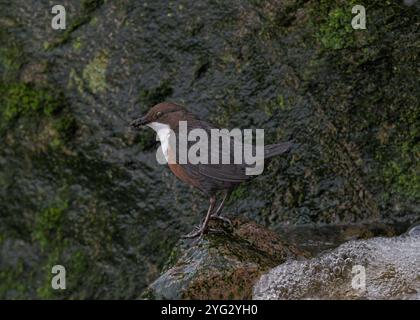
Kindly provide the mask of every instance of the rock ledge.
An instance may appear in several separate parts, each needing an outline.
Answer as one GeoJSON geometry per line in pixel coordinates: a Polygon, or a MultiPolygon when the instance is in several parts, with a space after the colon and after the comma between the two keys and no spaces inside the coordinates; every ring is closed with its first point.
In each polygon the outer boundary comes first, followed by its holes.
{"type": "Polygon", "coordinates": [[[175,247],[163,272],[145,291],[142,295],[142,299],[248,299],[252,297],[252,288],[262,273],[287,260],[305,256],[306,254],[281,240],[275,233],[253,222],[236,218],[233,222],[234,228],[230,230],[219,222],[212,221],[212,227],[222,228],[226,232],[222,234],[210,234],[196,244],[190,240],[182,240],[175,247]]]}

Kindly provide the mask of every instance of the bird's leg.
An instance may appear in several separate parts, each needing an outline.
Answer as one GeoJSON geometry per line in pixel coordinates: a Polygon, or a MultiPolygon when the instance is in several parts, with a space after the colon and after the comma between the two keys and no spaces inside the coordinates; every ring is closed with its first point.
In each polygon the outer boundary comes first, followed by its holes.
{"type": "Polygon", "coordinates": [[[192,233],[183,236],[183,238],[192,238],[199,237],[199,239],[202,238],[203,234],[206,232],[208,224],[216,203],[216,198],[215,196],[211,196],[210,199],[210,205],[208,209],[208,211],[204,220],[204,222],[203,222],[198,230],[192,233]]]}
{"type": "Polygon", "coordinates": [[[220,215],[225,203],[229,198],[231,194],[231,192],[230,190],[226,192],[224,197],[221,203],[215,213],[210,216],[210,219],[218,219],[223,221],[227,223],[231,226],[232,226],[232,224],[231,220],[227,218],[220,215]]]}

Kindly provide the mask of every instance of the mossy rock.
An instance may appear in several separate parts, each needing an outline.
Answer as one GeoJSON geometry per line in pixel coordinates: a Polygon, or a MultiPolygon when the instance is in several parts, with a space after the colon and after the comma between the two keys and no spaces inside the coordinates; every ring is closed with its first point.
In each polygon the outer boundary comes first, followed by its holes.
{"type": "MultiPolygon", "coordinates": [[[[0,132],[12,130],[19,119],[32,119],[26,123],[28,127],[33,123],[43,123],[42,128],[51,128],[54,132],[49,137],[53,140],[53,144],[60,145],[70,141],[74,136],[78,127],[77,121],[74,115],[70,112],[68,103],[62,91],[50,85],[46,85],[38,86],[31,83],[20,82],[5,84],[0,82],[0,118],[0,132]]],[[[37,132],[38,137],[43,135],[37,132]]]]}
{"type": "Polygon", "coordinates": [[[105,90],[107,86],[106,79],[106,71],[109,63],[109,59],[107,51],[103,51],[98,53],[88,64],[83,71],[83,77],[87,82],[89,87],[93,93],[97,93],[101,92],[105,90]]]}
{"type": "Polygon", "coordinates": [[[307,255],[295,247],[287,244],[283,241],[273,232],[253,222],[237,218],[233,222],[233,231],[228,229],[217,222],[212,221],[212,226],[223,230],[224,234],[209,234],[197,243],[193,240],[182,240],[175,246],[162,275],[152,283],[142,295],[143,299],[250,299],[253,285],[263,272],[289,259],[307,255]]]}
{"type": "Polygon", "coordinates": [[[49,116],[53,115],[60,111],[64,104],[62,95],[48,88],[37,88],[32,85],[21,83],[15,83],[17,84],[4,85],[0,88],[2,95],[1,101],[3,106],[4,106],[2,114],[4,121],[9,122],[14,120],[23,115],[30,115],[43,114],[49,116]]]}

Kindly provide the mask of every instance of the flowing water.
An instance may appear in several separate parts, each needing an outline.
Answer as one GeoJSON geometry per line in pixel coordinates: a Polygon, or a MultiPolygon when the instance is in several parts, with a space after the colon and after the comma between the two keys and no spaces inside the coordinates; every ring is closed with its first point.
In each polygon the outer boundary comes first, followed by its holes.
{"type": "Polygon", "coordinates": [[[318,257],[305,261],[289,261],[271,270],[260,278],[254,288],[253,299],[412,299],[416,300],[420,299],[420,227],[416,226],[402,236],[390,238],[380,237],[363,240],[349,241],[335,249],[323,253],[318,257]]]}

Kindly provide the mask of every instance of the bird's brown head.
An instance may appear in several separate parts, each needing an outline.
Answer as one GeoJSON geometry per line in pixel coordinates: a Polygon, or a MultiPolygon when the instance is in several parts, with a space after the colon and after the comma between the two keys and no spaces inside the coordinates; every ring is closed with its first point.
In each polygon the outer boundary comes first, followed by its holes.
{"type": "Polygon", "coordinates": [[[170,128],[174,128],[178,125],[179,121],[187,120],[191,115],[185,108],[179,105],[171,103],[164,102],[158,104],[154,106],[143,116],[132,121],[130,124],[133,128],[138,129],[143,126],[147,125],[153,127],[154,124],[162,125],[166,125],[170,128]]]}

